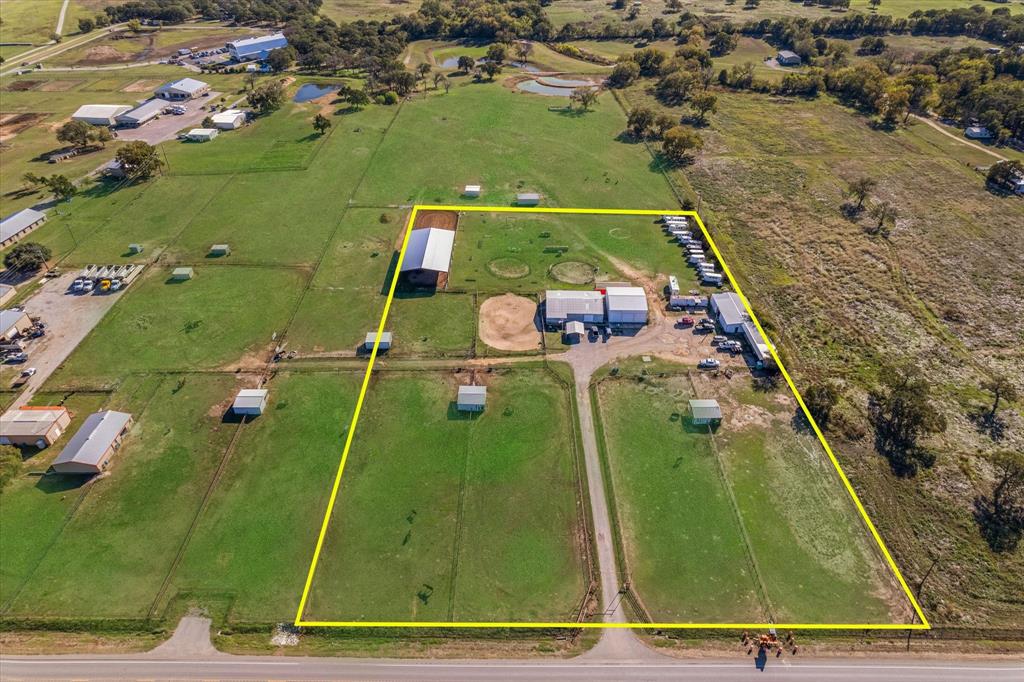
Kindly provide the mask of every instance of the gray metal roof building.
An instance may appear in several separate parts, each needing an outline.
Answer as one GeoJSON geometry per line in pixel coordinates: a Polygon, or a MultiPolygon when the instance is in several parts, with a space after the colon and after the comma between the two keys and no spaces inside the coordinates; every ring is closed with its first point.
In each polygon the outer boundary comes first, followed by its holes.
{"type": "Polygon", "coordinates": [[[716,400],[708,399],[694,399],[689,401],[689,405],[693,423],[698,424],[706,424],[722,420],[722,412],[719,404],[716,400]]]}
{"type": "Polygon", "coordinates": [[[207,83],[191,78],[188,77],[167,83],[156,90],[156,96],[167,100],[182,100],[195,98],[209,91],[210,87],[207,83]]]}
{"type": "Polygon", "coordinates": [[[607,319],[610,324],[625,324],[629,325],[646,324],[648,317],[648,305],[644,289],[640,287],[607,287],[605,297],[607,313],[607,319]]]}
{"type": "Polygon", "coordinates": [[[558,324],[571,321],[602,323],[605,319],[604,298],[600,291],[554,290],[547,290],[545,296],[545,321],[550,324],[558,324]]]}
{"type": "Polygon", "coordinates": [[[401,272],[420,270],[427,270],[447,273],[449,270],[455,235],[454,231],[437,228],[422,228],[413,230],[409,235],[407,248],[402,263],[401,272]]]}
{"type": "Polygon", "coordinates": [[[748,319],[743,303],[737,294],[733,292],[711,294],[711,307],[718,317],[719,324],[726,333],[741,333],[743,325],[748,319]]]}
{"type": "Polygon", "coordinates": [[[270,35],[247,38],[226,43],[227,47],[232,58],[239,61],[258,59],[266,59],[271,50],[287,47],[288,41],[282,32],[270,35]]]}
{"type": "Polygon", "coordinates": [[[5,246],[16,241],[46,221],[47,217],[45,213],[30,208],[26,208],[11,214],[0,220],[0,246],[5,246]]]}
{"type": "MultiPolygon", "coordinates": [[[[380,336],[380,341],[378,345],[378,350],[387,350],[392,346],[393,334],[389,331],[383,331],[380,336]]],[[[366,350],[372,350],[374,344],[377,338],[377,332],[368,332],[365,337],[364,346],[366,350]]]]}
{"type": "Polygon", "coordinates": [[[116,122],[120,125],[136,127],[144,124],[161,113],[166,106],[168,106],[166,101],[162,99],[157,98],[151,99],[124,113],[116,116],[116,122]]]}
{"type": "Polygon", "coordinates": [[[232,405],[232,411],[237,414],[244,415],[261,415],[265,409],[268,398],[269,391],[265,389],[241,389],[238,393],[232,405]]]}
{"type": "Polygon", "coordinates": [[[79,429],[54,461],[52,467],[57,473],[80,474],[92,474],[99,473],[106,469],[113,454],[120,446],[122,440],[132,423],[132,416],[127,413],[112,411],[104,411],[89,415],[79,429]]]}
{"type": "Polygon", "coordinates": [[[486,402],[486,395],[487,391],[486,386],[460,386],[458,391],[457,406],[460,411],[479,411],[483,410],[486,402]]]}

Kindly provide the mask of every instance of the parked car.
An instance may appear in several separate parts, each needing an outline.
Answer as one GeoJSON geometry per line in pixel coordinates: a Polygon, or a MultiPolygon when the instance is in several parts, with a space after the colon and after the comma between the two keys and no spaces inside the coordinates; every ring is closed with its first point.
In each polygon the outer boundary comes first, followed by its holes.
{"type": "Polygon", "coordinates": [[[28,361],[28,355],[23,352],[18,352],[16,353],[10,354],[5,358],[5,362],[10,363],[22,363],[28,361]]]}
{"type": "Polygon", "coordinates": [[[696,323],[692,317],[687,316],[681,318],[676,324],[681,327],[687,327],[692,326],[696,323]]]}
{"type": "Polygon", "coordinates": [[[71,289],[74,292],[80,292],[83,290],[84,282],[83,278],[76,278],[72,284],[71,289]]]}
{"type": "Polygon", "coordinates": [[[28,378],[36,374],[38,369],[34,367],[31,367],[26,369],[21,372],[21,377],[28,378]]]}
{"type": "Polygon", "coordinates": [[[89,292],[93,290],[95,285],[93,281],[89,279],[85,279],[83,282],[82,289],[83,292],[89,292]]]}
{"type": "Polygon", "coordinates": [[[713,345],[718,344],[722,344],[726,343],[729,339],[725,336],[717,335],[712,338],[711,342],[713,345]]]}
{"type": "Polygon", "coordinates": [[[720,367],[720,361],[714,358],[706,358],[701,360],[698,364],[698,368],[703,369],[715,369],[720,367]]]}

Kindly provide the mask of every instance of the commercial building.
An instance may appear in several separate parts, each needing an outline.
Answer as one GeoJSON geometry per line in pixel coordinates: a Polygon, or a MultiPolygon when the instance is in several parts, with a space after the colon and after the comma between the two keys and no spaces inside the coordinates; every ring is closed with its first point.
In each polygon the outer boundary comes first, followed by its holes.
{"type": "Polygon", "coordinates": [[[458,411],[469,411],[476,412],[481,411],[485,408],[487,391],[486,386],[460,386],[458,391],[457,404],[458,411]]]}
{"type": "Polygon", "coordinates": [[[213,115],[212,120],[216,128],[222,130],[233,130],[242,127],[246,121],[247,115],[244,111],[236,109],[230,109],[213,115]]]}
{"type": "Polygon", "coordinates": [[[116,123],[121,126],[130,127],[139,127],[162,113],[167,104],[165,100],[157,98],[149,100],[126,112],[116,117],[116,123]]]}
{"type": "Polygon", "coordinates": [[[155,93],[156,97],[170,101],[184,101],[196,98],[202,96],[210,91],[210,87],[207,83],[191,78],[186,77],[166,84],[157,89],[155,93]]]}
{"type": "Polygon", "coordinates": [[[737,334],[742,333],[743,324],[749,319],[747,315],[743,304],[739,296],[732,292],[715,293],[711,297],[711,308],[717,317],[718,323],[722,330],[728,334],[737,334]]]}
{"type": "Polygon", "coordinates": [[[214,128],[193,128],[185,134],[188,140],[196,142],[209,142],[216,138],[219,133],[218,129],[214,128]]]}
{"type": "Polygon", "coordinates": [[[401,272],[426,271],[448,273],[454,244],[454,231],[438,228],[422,228],[413,230],[409,235],[407,248],[402,263],[401,272]]]}
{"type": "Polygon", "coordinates": [[[695,399],[689,401],[689,405],[692,423],[696,425],[708,425],[721,423],[722,418],[722,412],[719,404],[716,400],[708,399],[695,399]]]}
{"type": "Polygon", "coordinates": [[[5,341],[10,340],[22,334],[32,327],[32,323],[30,317],[24,311],[14,310],[2,310],[0,313],[0,339],[5,341]]]}
{"type": "Polygon", "coordinates": [[[600,291],[547,290],[545,294],[544,315],[546,324],[556,326],[572,321],[587,323],[602,323],[605,319],[604,298],[600,291]]]}
{"type": "Polygon", "coordinates": [[[257,416],[262,414],[266,407],[269,395],[269,391],[265,389],[241,389],[238,393],[232,405],[232,411],[238,415],[250,415],[257,416]]]}
{"type": "Polygon", "coordinates": [[[605,301],[608,323],[614,325],[643,325],[647,323],[648,317],[648,306],[645,291],[640,287],[608,287],[605,294],[605,301]]]}
{"type": "Polygon", "coordinates": [[[132,107],[127,105],[90,105],[80,106],[71,116],[72,120],[85,122],[91,125],[104,126],[114,126],[117,121],[117,117],[132,109],[132,107]]]}
{"type": "Polygon", "coordinates": [[[0,445],[33,446],[42,449],[51,445],[60,437],[70,423],[72,417],[64,406],[26,407],[12,409],[0,416],[0,445]]]}
{"type": "Polygon", "coordinates": [[[111,459],[121,445],[133,422],[131,414],[113,411],[104,411],[89,415],[83,424],[54,461],[52,467],[55,472],[63,474],[98,474],[107,469],[111,459]]]}
{"type": "Polygon", "coordinates": [[[287,47],[289,42],[282,32],[270,35],[248,38],[227,43],[226,46],[232,59],[240,61],[263,60],[267,58],[272,50],[287,47]]]}
{"type": "Polygon", "coordinates": [[[0,247],[5,247],[19,240],[44,223],[47,218],[45,213],[33,209],[27,208],[8,215],[0,221],[0,247]]]}

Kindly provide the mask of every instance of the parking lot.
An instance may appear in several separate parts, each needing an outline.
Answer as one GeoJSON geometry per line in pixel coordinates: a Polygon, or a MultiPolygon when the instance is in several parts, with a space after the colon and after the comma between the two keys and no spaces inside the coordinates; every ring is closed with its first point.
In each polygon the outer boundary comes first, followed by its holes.
{"type": "Polygon", "coordinates": [[[220,97],[221,93],[211,91],[208,96],[201,97],[185,102],[168,102],[168,106],[176,104],[186,107],[186,113],[182,115],[162,114],[158,117],[137,128],[117,129],[116,134],[118,140],[129,141],[141,140],[153,145],[175,138],[180,131],[198,127],[206,116],[211,114],[210,106],[220,97]]]}
{"type": "Polygon", "coordinates": [[[26,349],[28,360],[22,364],[4,366],[3,374],[5,386],[9,386],[23,370],[34,367],[37,371],[24,386],[24,390],[13,403],[11,407],[18,407],[27,403],[36,391],[96,325],[119,298],[122,292],[111,294],[70,294],[70,286],[79,273],[75,271],[44,282],[40,289],[24,303],[24,308],[31,317],[40,317],[46,326],[46,335],[30,341],[26,349]]]}

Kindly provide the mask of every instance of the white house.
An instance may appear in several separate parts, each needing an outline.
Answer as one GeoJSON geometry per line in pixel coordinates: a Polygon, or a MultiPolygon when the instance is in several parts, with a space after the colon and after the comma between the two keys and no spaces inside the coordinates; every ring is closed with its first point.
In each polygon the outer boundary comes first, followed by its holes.
{"type": "Polygon", "coordinates": [[[272,50],[287,47],[289,42],[282,32],[270,35],[254,37],[228,42],[226,46],[232,59],[240,61],[263,60],[267,58],[272,50]]]}
{"type": "Polygon", "coordinates": [[[460,386],[458,391],[457,408],[460,411],[471,411],[476,412],[481,411],[485,408],[487,390],[485,386],[460,386]]]}
{"type": "Polygon", "coordinates": [[[3,218],[0,222],[0,247],[5,247],[17,241],[31,232],[46,221],[47,217],[45,213],[32,209],[22,209],[3,218]]]}
{"type": "Polygon", "coordinates": [[[186,134],[187,140],[198,142],[206,142],[211,141],[216,138],[219,133],[218,129],[214,128],[196,128],[191,130],[186,134]]]}
{"type": "Polygon", "coordinates": [[[199,97],[210,91],[210,87],[207,83],[191,78],[186,77],[163,85],[155,93],[156,97],[166,100],[173,101],[184,101],[199,97]]]}
{"type": "Polygon", "coordinates": [[[647,323],[648,317],[648,306],[645,291],[640,287],[607,287],[605,296],[605,300],[608,323],[616,325],[643,325],[647,323]]]}
{"type": "Polygon", "coordinates": [[[605,315],[603,296],[600,291],[547,290],[545,294],[545,323],[554,326],[558,326],[568,322],[575,321],[586,323],[600,323],[604,321],[605,315]]]}
{"type": "Polygon", "coordinates": [[[265,409],[268,400],[269,392],[267,389],[241,389],[238,393],[232,405],[232,411],[238,415],[249,415],[258,416],[262,414],[265,409]]]}
{"type": "Polygon", "coordinates": [[[243,110],[230,109],[213,115],[212,120],[216,128],[222,130],[233,130],[242,127],[246,121],[246,114],[243,110]]]}
{"type": "Polygon", "coordinates": [[[71,116],[72,120],[85,122],[91,125],[106,126],[114,126],[117,121],[117,117],[132,109],[132,107],[127,105],[103,105],[87,104],[78,108],[71,116]]]}

